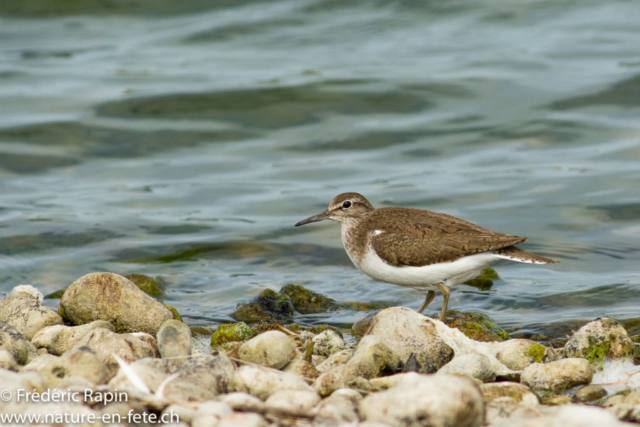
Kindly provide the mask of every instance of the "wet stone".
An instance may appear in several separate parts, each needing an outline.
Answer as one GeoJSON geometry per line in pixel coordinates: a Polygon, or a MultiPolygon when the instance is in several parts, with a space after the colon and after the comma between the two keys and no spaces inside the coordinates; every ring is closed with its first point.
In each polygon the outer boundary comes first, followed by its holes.
{"type": "Polygon", "coordinates": [[[593,375],[593,370],[590,364],[587,360],[579,358],[568,358],[544,364],[532,364],[523,370],[521,377],[521,383],[530,387],[533,391],[541,393],[559,393],[571,387],[590,383],[593,375]]]}
{"type": "Polygon", "coordinates": [[[289,297],[295,309],[302,314],[308,314],[319,313],[344,309],[334,300],[295,284],[286,284],[280,291],[280,293],[289,297]]]}
{"type": "Polygon", "coordinates": [[[475,278],[463,283],[481,290],[490,290],[493,285],[493,281],[500,279],[497,273],[492,267],[487,267],[475,278]]]}
{"type": "Polygon", "coordinates": [[[463,332],[466,336],[474,340],[483,342],[500,341],[504,341],[509,339],[509,334],[503,329],[492,319],[487,315],[477,312],[461,312],[453,310],[447,311],[447,317],[445,322],[449,327],[456,328],[463,332]]]}
{"type": "Polygon", "coordinates": [[[505,342],[500,345],[500,350],[496,353],[496,358],[502,363],[510,369],[517,371],[522,370],[532,363],[541,363],[545,354],[546,348],[543,346],[533,341],[524,339],[513,339],[505,342]]]}
{"type": "Polygon", "coordinates": [[[565,345],[565,357],[579,357],[587,359],[597,369],[602,369],[602,365],[604,360],[632,359],[635,351],[635,344],[629,336],[625,328],[616,320],[612,318],[601,318],[586,324],[575,333],[565,345]]]}
{"type": "Polygon", "coordinates": [[[259,295],[250,302],[241,304],[237,308],[235,312],[230,315],[236,320],[249,323],[253,323],[261,321],[276,322],[288,321],[293,317],[295,310],[293,305],[289,296],[277,293],[272,290],[267,288],[259,295]]]}
{"type": "Polygon", "coordinates": [[[357,337],[361,337],[365,335],[368,330],[370,326],[372,321],[380,311],[375,311],[368,314],[363,318],[359,320],[352,325],[351,331],[352,335],[357,337]]]}
{"type": "Polygon", "coordinates": [[[603,387],[599,385],[594,384],[592,385],[587,385],[577,390],[574,396],[575,400],[582,402],[592,402],[600,399],[608,395],[607,391],[603,387]]]}
{"type": "Polygon", "coordinates": [[[249,338],[253,335],[252,329],[243,322],[233,323],[220,325],[216,331],[213,334],[211,338],[211,346],[215,347],[224,344],[231,342],[243,341],[249,338]]]}
{"type": "Polygon", "coordinates": [[[163,296],[165,292],[165,287],[161,279],[157,278],[153,278],[142,274],[137,274],[129,274],[124,276],[144,292],[152,297],[157,298],[163,296]]]}

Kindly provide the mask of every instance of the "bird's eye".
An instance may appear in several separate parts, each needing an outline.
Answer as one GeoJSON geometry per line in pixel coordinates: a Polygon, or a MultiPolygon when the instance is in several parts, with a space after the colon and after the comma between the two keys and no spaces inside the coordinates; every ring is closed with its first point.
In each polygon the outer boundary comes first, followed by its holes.
{"type": "Polygon", "coordinates": [[[353,204],[349,201],[345,201],[344,203],[343,201],[342,207],[345,209],[347,209],[351,207],[352,205],[353,204]]]}

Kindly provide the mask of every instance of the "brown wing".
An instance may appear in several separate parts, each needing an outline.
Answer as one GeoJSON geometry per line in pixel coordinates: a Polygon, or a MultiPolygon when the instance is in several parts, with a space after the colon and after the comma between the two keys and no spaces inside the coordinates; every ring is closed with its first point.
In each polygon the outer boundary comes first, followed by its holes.
{"type": "MultiPolygon", "coordinates": [[[[468,255],[504,248],[523,242],[526,238],[494,232],[457,218],[442,213],[413,209],[398,209],[399,212],[392,212],[396,220],[392,223],[373,220],[376,225],[375,229],[382,231],[382,233],[372,236],[371,241],[373,248],[380,257],[389,264],[396,266],[423,266],[441,262],[449,262],[468,255]]],[[[394,208],[386,208],[375,211],[394,210],[394,208]]]]}

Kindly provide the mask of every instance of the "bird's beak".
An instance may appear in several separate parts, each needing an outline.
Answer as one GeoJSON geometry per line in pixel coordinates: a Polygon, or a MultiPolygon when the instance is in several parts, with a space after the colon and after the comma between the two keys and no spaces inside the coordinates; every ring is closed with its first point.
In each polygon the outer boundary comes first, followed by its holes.
{"type": "Polygon", "coordinates": [[[330,218],[331,213],[327,210],[324,211],[318,214],[305,219],[295,224],[296,227],[299,226],[311,223],[316,222],[322,221],[330,218]]]}

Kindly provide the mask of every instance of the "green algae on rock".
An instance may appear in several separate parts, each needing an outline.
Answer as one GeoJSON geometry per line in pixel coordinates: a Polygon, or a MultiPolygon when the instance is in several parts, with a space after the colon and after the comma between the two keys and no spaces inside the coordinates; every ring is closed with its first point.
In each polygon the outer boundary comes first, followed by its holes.
{"type": "Polygon", "coordinates": [[[602,369],[603,362],[607,359],[615,360],[618,359],[632,359],[635,352],[635,344],[628,334],[625,328],[616,320],[612,318],[601,318],[588,323],[578,330],[565,345],[565,357],[579,357],[587,359],[597,370],[602,369]]]}
{"type": "Polygon", "coordinates": [[[60,289],[44,296],[44,299],[61,299],[66,289],[60,289]]]}
{"type": "Polygon", "coordinates": [[[211,346],[217,346],[231,342],[243,341],[249,338],[253,335],[253,330],[243,322],[233,323],[220,325],[216,331],[213,334],[211,338],[211,346]]]}
{"type": "Polygon", "coordinates": [[[493,280],[498,280],[499,278],[498,274],[492,267],[487,267],[475,278],[463,283],[481,290],[490,290],[493,285],[493,280]]]}
{"type": "Polygon", "coordinates": [[[249,323],[253,323],[261,321],[276,322],[286,321],[291,319],[295,311],[294,307],[289,296],[277,293],[271,289],[267,288],[249,303],[239,304],[235,312],[230,315],[233,319],[249,323]]]}
{"type": "Polygon", "coordinates": [[[157,298],[162,296],[165,292],[165,287],[160,278],[153,278],[149,276],[141,274],[134,273],[123,276],[128,279],[144,292],[153,297],[157,298]]]}
{"type": "Polygon", "coordinates": [[[492,319],[487,315],[477,312],[461,312],[450,309],[447,313],[447,318],[445,322],[448,326],[459,329],[468,337],[477,341],[489,342],[494,341],[504,341],[510,338],[508,333],[503,329],[492,319]]]}
{"type": "Polygon", "coordinates": [[[174,319],[179,321],[184,322],[181,316],[177,310],[172,306],[163,302],[162,303],[166,308],[170,310],[173,315],[173,317],[174,319]]]}
{"type": "Polygon", "coordinates": [[[335,300],[307,289],[302,286],[293,284],[287,284],[280,290],[280,294],[287,295],[290,299],[295,309],[302,314],[322,313],[323,312],[339,310],[344,309],[335,300]]]}

